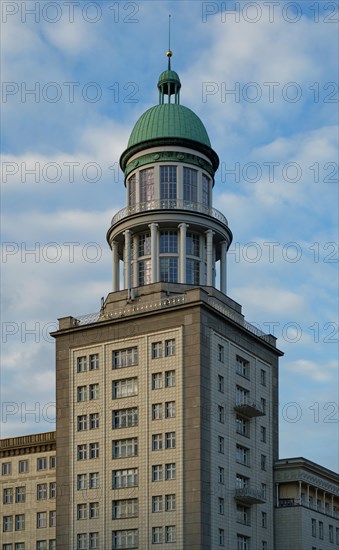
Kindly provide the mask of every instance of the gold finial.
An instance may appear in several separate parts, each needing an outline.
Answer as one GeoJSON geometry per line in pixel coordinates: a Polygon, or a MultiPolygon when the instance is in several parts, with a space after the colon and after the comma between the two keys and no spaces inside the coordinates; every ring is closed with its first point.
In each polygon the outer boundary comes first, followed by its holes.
{"type": "Polygon", "coordinates": [[[170,58],[171,56],[172,58],[172,54],[173,55],[171,50],[168,50],[166,54],[166,56],[170,58]]]}

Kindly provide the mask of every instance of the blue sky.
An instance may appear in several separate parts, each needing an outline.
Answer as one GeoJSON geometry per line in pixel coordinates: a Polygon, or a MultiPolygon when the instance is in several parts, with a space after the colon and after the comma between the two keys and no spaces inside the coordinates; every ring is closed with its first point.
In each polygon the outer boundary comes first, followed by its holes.
{"type": "Polygon", "coordinates": [[[125,205],[123,175],[116,167],[138,116],[158,101],[156,81],[166,64],[168,13],[172,14],[173,66],[182,81],[181,102],[201,116],[221,163],[214,191],[214,205],[226,215],[235,238],[229,253],[228,294],[242,305],[247,320],[278,336],[278,346],[285,352],[280,369],[280,456],[303,456],[338,471],[338,25],[336,4],[309,1],[268,3],[175,1],[107,2],[2,2],[2,54],[3,71],[2,104],[3,133],[2,234],[2,437],[54,429],[54,340],[48,336],[58,317],[96,312],[100,307],[100,298],[111,290],[111,257],[105,238],[113,214],[125,205]],[[36,13],[28,13],[36,5],[36,13]]]}

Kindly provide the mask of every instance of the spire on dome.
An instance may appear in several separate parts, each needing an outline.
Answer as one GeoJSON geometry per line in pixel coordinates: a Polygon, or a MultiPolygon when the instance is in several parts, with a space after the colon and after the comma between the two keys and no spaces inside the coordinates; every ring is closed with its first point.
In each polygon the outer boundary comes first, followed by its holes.
{"type": "Polygon", "coordinates": [[[171,70],[171,58],[173,54],[171,50],[171,16],[169,13],[169,48],[166,54],[168,61],[168,70],[163,72],[160,76],[158,81],[159,97],[159,104],[165,104],[165,95],[169,96],[168,97],[168,103],[171,103],[171,96],[174,95],[174,103],[179,105],[180,101],[180,93],[181,83],[178,74],[174,71],[171,70]]]}

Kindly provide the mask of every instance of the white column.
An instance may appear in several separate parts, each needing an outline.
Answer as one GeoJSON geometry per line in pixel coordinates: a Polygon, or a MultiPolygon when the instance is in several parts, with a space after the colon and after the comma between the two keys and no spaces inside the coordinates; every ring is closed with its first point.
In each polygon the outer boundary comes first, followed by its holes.
{"type": "Polygon", "coordinates": [[[227,244],[224,240],[221,244],[221,248],[220,269],[220,289],[225,295],[227,291],[227,244]]]}
{"type": "Polygon", "coordinates": [[[158,224],[154,223],[153,223],[149,225],[149,227],[151,231],[151,282],[154,283],[158,281],[158,268],[157,270],[159,253],[158,248],[158,224]]]}
{"type": "Polygon", "coordinates": [[[125,240],[124,253],[124,285],[125,289],[127,289],[131,288],[131,231],[127,229],[124,233],[125,240]]]}
{"type": "Polygon", "coordinates": [[[309,504],[310,490],[310,486],[308,483],[307,488],[306,499],[306,503],[307,507],[311,506],[309,504]]]}
{"type": "Polygon", "coordinates": [[[214,234],[212,230],[208,230],[207,232],[206,230],[206,243],[207,265],[207,286],[213,286],[213,236],[214,234]]]}
{"type": "Polygon", "coordinates": [[[112,243],[112,288],[113,292],[119,291],[120,287],[120,275],[118,249],[118,244],[115,240],[112,243]]]}
{"type": "Polygon", "coordinates": [[[184,223],[178,225],[180,232],[180,244],[179,267],[179,283],[181,283],[185,284],[186,282],[186,239],[188,224],[184,223]]]}
{"type": "Polygon", "coordinates": [[[302,483],[303,482],[299,481],[299,506],[301,503],[301,499],[302,487],[302,483]]]}
{"type": "Polygon", "coordinates": [[[133,235],[133,287],[137,287],[139,283],[138,276],[138,237],[137,235],[133,235]]]}

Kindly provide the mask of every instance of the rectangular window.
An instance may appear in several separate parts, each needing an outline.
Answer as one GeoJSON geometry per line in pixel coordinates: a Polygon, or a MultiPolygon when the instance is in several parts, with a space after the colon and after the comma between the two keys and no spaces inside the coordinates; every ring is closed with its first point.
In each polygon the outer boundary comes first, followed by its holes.
{"type": "Polygon", "coordinates": [[[44,484],[37,484],[37,500],[42,500],[47,499],[47,483],[42,483],[44,484]]]}
{"type": "Polygon", "coordinates": [[[39,550],[47,550],[47,541],[45,540],[39,540],[41,541],[37,541],[36,545],[36,549],[39,550]]]}
{"type": "Polygon", "coordinates": [[[162,479],[162,465],[153,465],[152,468],[152,481],[154,482],[163,480],[162,479]]]}
{"type": "Polygon", "coordinates": [[[165,374],[165,387],[174,387],[176,384],[176,374],[174,370],[170,370],[172,371],[166,371],[165,374]]]}
{"type": "Polygon", "coordinates": [[[262,412],[266,414],[266,400],[265,398],[261,398],[261,410],[264,411],[262,412]]]}
{"type": "Polygon", "coordinates": [[[112,531],[112,550],[121,549],[127,549],[138,548],[138,529],[129,529],[131,530],[112,531]]]}
{"type": "Polygon", "coordinates": [[[38,512],[37,515],[37,529],[43,528],[47,528],[47,512],[38,512]]]}
{"type": "Polygon", "coordinates": [[[28,460],[20,460],[18,466],[18,470],[20,474],[23,473],[27,473],[28,471],[28,460]]]}
{"type": "Polygon", "coordinates": [[[224,346],[223,346],[219,344],[218,345],[218,361],[222,363],[224,363],[224,346]]]}
{"type": "Polygon", "coordinates": [[[155,403],[157,404],[152,404],[152,420],[161,420],[162,418],[162,403],[155,403]]]}
{"type": "Polygon", "coordinates": [[[112,368],[115,369],[123,368],[131,366],[134,366],[138,364],[138,347],[133,347],[131,348],[127,348],[122,350],[114,351],[112,353],[112,368]]]}
{"type": "Polygon", "coordinates": [[[112,398],[114,399],[134,396],[138,394],[138,378],[128,378],[130,379],[117,380],[112,382],[112,398]]]}
{"type": "Polygon", "coordinates": [[[112,519],[119,519],[137,517],[138,515],[138,499],[134,498],[132,499],[116,500],[112,501],[112,519]]]}
{"type": "Polygon", "coordinates": [[[220,546],[224,546],[225,544],[225,534],[224,529],[220,529],[219,527],[218,531],[219,545],[220,546]]]}
{"type": "Polygon", "coordinates": [[[99,488],[100,486],[100,481],[99,472],[90,472],[89,475],[88,481],[88,485],[89,489],[99,488]]]}
{"type": "Polygon", "coordinates": [[[224,504],[225,504],[224,498],[219,497],[218,500],[218,512],[220,515],[224,515],[225,508],[224,504]]]}
{"type": "Polygon", "coordinates": [[[250,362],[245,359],[239,356],[236,356],[236,373],[248,379],[249,379],[249,372],[250,362]]]}
{"type": "Polygon", "coordinates": [[[112,429],[117,429],[124,428],[133,427],[138,425],[138,410],[137,406],[136,407],[118,410],[112,412],[112,429]]]}
{"type": "Polygon", "coordinates": [[[202,203],[204,207],[209,207],[210,203],[210,178],[203,174],[202,177],[202,203]]]}
{"type": "Polygon", "coordinates": [[[11,463],[3,463],[2,466],[2,475],[10,475],[11,473],[11,463]]]}
{"type": "Polygon", "coordinates": [[[11,504],[13,501],[13,488],[7,488],[3,489],[3,504],[11,504]]]}
{"type": "Polygon", "coordinates": [[[165,495],[165,510],[166,512],[175,511],[176,509],[176,495],[174,494],[168,494],[170,495],[165,495]]]}
{"type": "Polygon", "coordinates": [[[260,436],[261,442],[262,442],[266,443],[267,437],[266,427],[262,426],[260,428],[260,436]]]}
{"type": "Polygon", "coordinates": [[[46,457],[42,457],[37,459],[37,470],[39,471],[48,469],[47,468],[47,459],[46,457]]]}
{"type": "Polygon", "coordinates": [[[131,208],[135,207],[136,203],[136,176],[134,173],[128,180],[128,206],[131,208]]]}
{"type": "Polygon", "coordinates": [[[152,499],[152,513],[155,513],[162,512],[163,508],[163,499],[161,495],[157,495],[159,496],[153,496],[152,499]]]}
{"type": "Polygon", "coordinates": [[[89,429],[98,429],[99,427],[99,413],[91,413],[89,416],[89,429]]]}
{"type": "Polygon", "coordinates": [[[50,456],[49,461],[49,468],[51,469],[55,469],[56,467],[56,456],[50,456]]]}
{"type": "Polygon", "coordinates": [[[312,537],[316,537],[317,535],[316,521],[315,519],[311,519],[311,529],[312,537]]]}
{"type": "Polygon", "coordinates": [[[262,541],[262,550],[268,550],[268,545],[267,541],[262,541]]]}
{"type": "Polygon", "coordinates": [[[99,532],[90,532],[89,535],[89,548],[90,550],[94,549],[98,550],[99,548],[99,532]]]}
{"type": "MultiPolygon", "coordinates": [[[[20,543],[15,543],[14,550],[25,550],[25,543],[23,542],[18,542],[20,543]]],[[[11,549],[12,548],[8,549],[11,550],[11,549]]],[[[4,550],[6,550],[5,548],[4,550]]]]}
{"type": "Polygon", "coordinates": [[[324,537],[324,525],[322,521],[319,521],[319,539],[321,539],[321,541],[324,537]]]}
{"type": "Polygon", "coordinates": [[[90,502],[89,505],[89,519],[94,519],[99,518],[99,502],[90,502]]]}
{"type": "Polygon", "coordinates": [[[267,497],[267,485],[264,483],[262,483],[261,486],[263,498],[266,499],[267,497]]]}
{"type": "Polygon", "coordinates": [[[160,257],[160,282],[178,282],[178,257],[160,257]]]}
{"type": "Polygon", "coordinates": [[[218,452],[222,454],[224,454],[225,448],[224,441],[224,437],[220,436],[218,436],[218,452]]]}
{"type": "Polygon", "coordinates": [[[85,490],[87,487],[87,474],[78,474],[77,477],[77,490],[85,490]]]}
{"type": "Polygon", "coordinates": [[[13,529],[13,516],[4,516],[3,519],[3,532],[11,532],[13,529]]]}
{"type": "Polygon", "coordinates": [[[87,505],[86,503],[82,503],[77,505],[77,520],[83,520],[87,519],[87,505]]]}
{"type": "Polygon", "coordinates": [[[49,514],[49,527],[55,527],[56,525],[56,511],[50,511],[49,514]]]}
{"type": "Polygon", "coordinates": [[[250,392],[246,389],[242,387],[237,385],[236,388],[236,405],[242,405],[250,403],[250,392]]]}
{"type": "Polygon", "coordinates": [[[77,418],[77,431],[83,431],[87,430],[87,415],[79,415],[77,418]]]}
{"type": "Polygon", "coordinates": [[[261,524],[262,528],[267,528],[267,513],[262,511],[261,514],[261,524]]]}
{"type": "Polygon", "coordinates": [[[236,446],[236,462],[242,464],[246,466],[250,466],[249,453],[250,455],[250,451],[249,449],[238,444],[236,446]]]}
{"type": "Polygon", "coordinates": [[[152,437],[152,450],[155,451],[162,450],[162,434],[153,434],[152,437]]]}
{"type": "Polygon", "coordinates": [[[165,543],[172,543],[176,542],[176,526],[172,526],[174,525],[170,526],[165,526],[165,543]]]}
{"type": "Polygon", "coordinates": [[[95,459],[99,458],[99,443],[97,442],[93,443],[90,443],[89,446],[89,459],[95,459]]]}
{"type": "Polygon", "coordinates": [[[92,400],[97,400],[99,397],[99,383],[89,384],[89,399],[92,400]]]}
{"type": "Polygon", "coordinates": [[[17,531],[24,530],[25,528],[25,516],[24,514],[20,514],[15,516],[15,530],[17,531]]]}
{"type": "Polygon", "coordinates": [[[236,477],[236,488],[240,489],[245,488],[249,486],[249,478],[244,476],[240,474],[237,474],[236,477]]]}
{"type": "Polygon", "coordinates": [[[165,357],[174,356],[176,352],[175,339],[168,339],[170,340],[165,340],[165,357]]]}
{"type": "Polygon", "coordinates": [[[77,550],[87,550],[87,534],[85,533],[79,533],[81,534],[77,534],[77,550]]]}
{"type": "Polygon", "coordinates": [[[266,455],[261,454],[261,470],[266,471],[267,465],[267,459],[266,455]]]}
{"type": "Polygon", "coordinates": [[[95,354],[93,354],[89,355],[89,369],[90,371],[99,369],[99,354],[97,353],[95,354]]]}
{"type": "Polygon", "coordinates": [[[218,470],[218,482],[223,485],[224,485],[225,481],[225,474],[224,467],[220,467],[219,465],[218,470]]]}
{"type": "Polygon", "coordinates": [[[178,232],[176,231],[161,231],[160,234],[160,253],[177,253],[178,251],[178,232]]]}
{"type": "Polygon", "coordinates": [[[218,421],[223,424],[224,424],[225,420],[225,410],[223,406],[219,405],[218,406],[218,421]]]}
{"type": "Polygon", "coordinates": [[[77,372],[79,373],[88,371],[87,370],[87,358],[86,356],[82,356],[77,358],[77,372]]]}
{"type": "Polygon", "coordinates": [[[147,203],[152,201],[154,197],[154,168],[147,168],[149,169],[140,170],[139,175],[140,196],[139,201],[142,204],[147,203]]]}
{"type": "Polygon", "coordinates": [[[237,537],[237,550],[250,550],[250,538],[246,536],[238,534],[237,537]]]}
{"type": "Polygon", "coordinates": [[[260,379],[261,385],[266,386],[267,384],[267,380],[266,371],[262,369],[261,368],[260,375],[260,379]]]}
{"type": "Polygon", "coordinates": [[[336,544],[339,545],[339,528],[336,528],[336,544]]]}
{"type": "Polygon", "coordinates": [[[218,390],[220,393],[224,393],[224,377],[220,375],[218,375],[218,390]]]}
{"type": "Polygon", "coordinates": [[[169,432],[165,433],[165,448],[168,449],[172,449],[176,447],[176,436],[175,432],[169,432]]]}
{"type": "Polygon", "coordinates": [[[112,440],[112,458],[116,459],[117,458],[122,458],[136,456],[138,455],[138,438],[128,438],[130,439],[112,440]]]}
{"type": "Polygon", "coordinates": [[[78,386],[77,389],[77,400],[78,402],[82,402],[87,400],[87,386],[78,386]]]}
{"type": "Polygon", "coordinates": [[[245,525],[250,525],[250,507],[245,506],[241,505],[237,505],[237,523],[239,523],[245,525]]]}
{"type": "Polygon", "coordinates": [[[168,463],[170,464],[165,464],[165,479],[167,480],[171,480],[176,478],[176,464],[174,463],[168,463]]]}
{"type": "Polygon", "coordinates": [[[333,525],[329,525],[329,542],[332,543],[334,542],[334,530],[333,525]]]}
{"type": "Polygon", "coordinates": [[[176,415],[176,405],[175,401],[165,402],[165,418],[174,418],[176,415]]]}
{"type": "Polygon", "coordinates": [[[186,167],[183,168],[183,173],[184,201],[188,201],[190,202],[197,203],[198,199],[197,198],[197,176],[198,172],[194,169],[186,167]]]}
{"type": "Polygon", "coordinates": [[[246,437],[250,437],[250,421],[238,415],[236,417],[236,432],[246,437]]]}
{"type": "Polygon", "coordinates": [[[128,487],[134,487],[138,486],[138,468],[129,468],[131,469],[115,470],[112,471],[112,489],[116,489],[128,487]]]}
{"type": "Polygon", "coordinates": [[[155,373],[153,374],[152,375],[152,390],[161,389],[163,386],[162,377],[162,373],[155,373]]]}
{"type": "Polygon", "coordinates": [[[176,207],[177,189],[177,166],[160,166],[160,200],[174,200],[173,206],[171,202],[169,205],[166,202],[165,206],[171,206],[176,207]]]}
{"type": "Polygon", "coordinates": [[[161,358],[163,355],[162,342],[153,342],[152,345],[152,359],[154,359],[161,358]]]}
{"type": "Polygon", "coordinates": [[[153,527],[152,530],[152,544],[161,544],[162,542],[162,527],[153,527]]]}
{"type": "Polygon", "coordinates": [[[49,484],[49,499],[56,498],[56,482],[52,482],[50,483],[49,484]]]}

